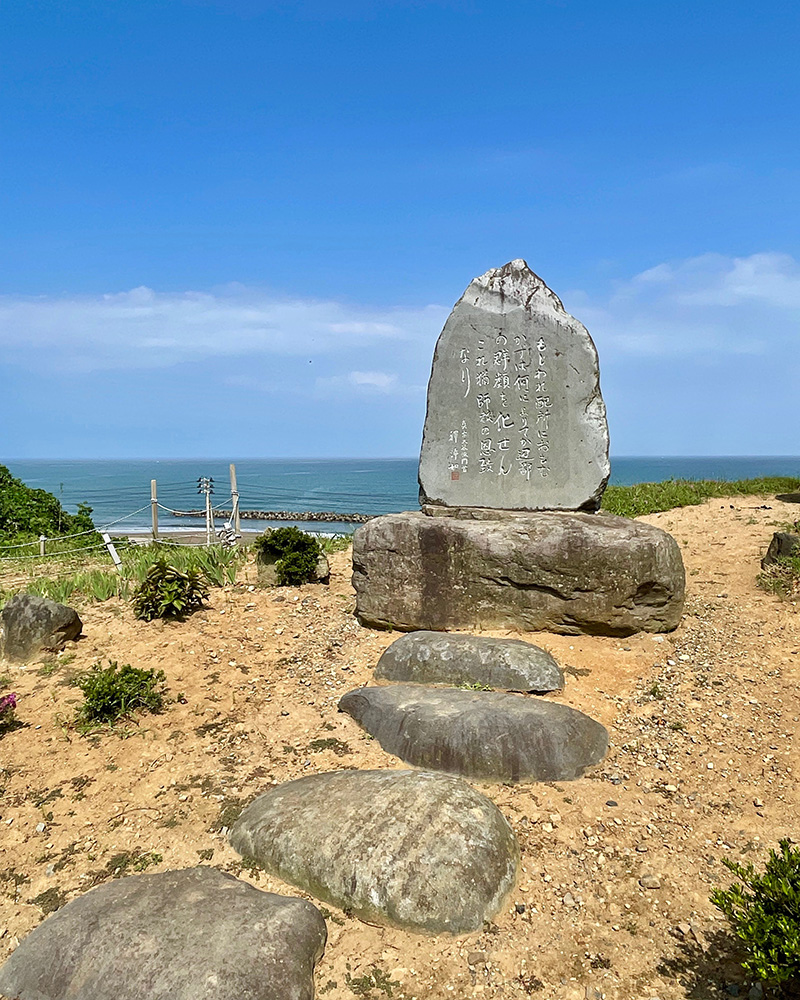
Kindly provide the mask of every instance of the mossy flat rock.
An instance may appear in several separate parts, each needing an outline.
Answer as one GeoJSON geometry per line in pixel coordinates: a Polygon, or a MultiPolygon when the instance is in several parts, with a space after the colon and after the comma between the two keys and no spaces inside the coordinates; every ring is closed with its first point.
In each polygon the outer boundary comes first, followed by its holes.
{"type": "Polygon", "coordinates": [[[450,689],[434,689],[399,684],[380,687],[364,687],[348,693],[340,701],[338,706],[378,740],[384,750],[417,767],[451,773],[478,780],[511,782],[530,781],[562,781],[575,779],[604,757],[609,742],[606,729],[588,716],[568,706],[520,695],[450,689]]]}
{"type": "Polygon", "coordinates": [[[544,693],[564,688],[564,676],[556,661],[549,652],[533,644],[518,640],[428,631],[417,631],[403,636],[386,648],[377,665],[374,676],[378,679],[426,684],[466,685],[475,684],[506,690],[544,693]]]}
{"type": "Polygon", "coordinates": [[[0,971],[0,993],[23,1000],[246,1000],[314,1000],[313,968],[325,949],[326,927],[320,912],[309,902],[265,892],[208,866],[123,878],[94,889],[55,912],[25,938],[0,971]]]}
{"type": "Polygon", "coordinates": [[[477,930],[497,912],[515,882],[520,849],[507,821],[492,802],[460,779],[411,771],[352,771],[313,775],[280,785],[256,799],[245,809],[233,827],[230,838],[232,846],[243,855],[255,857],[269,872],[325,901],[351,911],[361,918],[419,931],[461,933],[477,930]]]}

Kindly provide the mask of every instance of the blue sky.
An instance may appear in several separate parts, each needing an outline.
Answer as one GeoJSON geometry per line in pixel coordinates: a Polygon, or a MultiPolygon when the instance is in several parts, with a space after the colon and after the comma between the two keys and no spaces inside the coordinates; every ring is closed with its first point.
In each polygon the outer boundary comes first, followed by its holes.
{"type": "Polygon", "coordinates": [[[4,430],[0,457],[411,456],[419,449],[431,352],[446,315],[473,276],[522,256],[589,328],[598,350],[615,454],[798,454],[800,276],[798,8],[784,2],[651,3],[577,0],[138,0],[134,3],[17,0],[0,8],[0,424],[4,430]]]}

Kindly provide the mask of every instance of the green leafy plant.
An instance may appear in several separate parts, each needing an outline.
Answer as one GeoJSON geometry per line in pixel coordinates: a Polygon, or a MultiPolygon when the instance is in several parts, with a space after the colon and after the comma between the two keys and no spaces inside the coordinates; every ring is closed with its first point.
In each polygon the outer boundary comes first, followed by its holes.
{"type": "Polygon", "coordinates": [[[293,526],[289,526],[266,532],[258,537],[254,543],[257,561],[263,564],[274,563],[279,585],[297,585],[314,580],[321,551],[318,541],[312,536],[293,526]]]}
{"type": "Polygon", "coordinates": [[[69,600],[76,587],[76,581],[72,578],[49,579],[40,577],[32,581],[27,588],[28,592],[54,601],[58,603],[64,603],[69,600]]]}
{"type": "Polygon", "coordinates": [[[196,555],[198,566],[212,586],[223,587],[227,584],[233,585],[235,583],[237,571],[242,559],[240,552],[237,548],[227,548],[216,546],[211,548],[198,550],[196,555]]]}
{"type": "Polygon", "coordinates": [[[107,667],[97,664],[76,678],[75,683],[84,694],[84,704],[78,709],[78,722],[84,725],[112,724],[136,711],[160,712],[164,707],[166,691],[164,671],[135,668],[128,664],[118,665],[117,661],[109,661],[107,667]]]}
{"type": "Polygon", "coordinates": [[[779,852],[771,850],[763,873],[757,873],[753,865],[723,859],[724,864],[740,881],[726,890],[716,890],[711,895],[711,902],[727,916],[748,954],[742,965],[746,972],[776,986],[781,996],[795,999],[800,993],[800,850],[793,848],[787,839],[779,841],[779,852]]]}
{"type": "Polygon", "coordinates": [[[184,572],[169,564],[165,558],[160,558],[147,571],[143,581],[135,591],[132,603],[134,612],[137,618],[147,621],[157,618],[168,619],[181,619],[203,607],[204,602],[208,596],[208,589],[199,570],[191,569],[184,572]]]}

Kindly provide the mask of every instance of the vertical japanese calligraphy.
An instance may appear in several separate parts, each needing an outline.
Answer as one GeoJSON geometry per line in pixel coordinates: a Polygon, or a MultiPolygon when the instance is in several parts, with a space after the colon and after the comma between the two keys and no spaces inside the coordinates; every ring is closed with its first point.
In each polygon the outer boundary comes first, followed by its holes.
{"type": "Polygon", "coordinates": [[[511,338],[500,328],[494,336],[478,338],[475,347],[455,347],[464,399],[474,402],[475,422],[462,419],[461,426],[450,430],[448,445],[448,468],[454,481],[469,468],[469,440],[477,441],[477,470],[480,475],[508,476],[514,472],[529,481],[535,471],[544,478],[550,474],[548,461],[549,443],[548,430],[552,406],[547,391],[547,346],[541,336],[532,350],[525,334],[516,334],[511,338]],[[534,415],[530,412],[532,383],[533,387],[534,415]]]}

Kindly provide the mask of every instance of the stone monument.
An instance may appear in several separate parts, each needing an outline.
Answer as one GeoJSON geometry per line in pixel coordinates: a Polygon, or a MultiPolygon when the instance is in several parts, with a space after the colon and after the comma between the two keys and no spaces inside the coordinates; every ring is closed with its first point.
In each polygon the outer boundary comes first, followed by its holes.
{"type": "Polygon", "coordinates": [[[566,312],[559,298],[520,259],[474,279],[446,322],[435,348],[419,469],[420,503],[513,510],[597,510],[610,473],[606,413],[600,390],[597,352],[586,328],[566,312]]]}
{"type": "Polygon", "coordinates": [[[419,472],[421,512],[386,515],[366,523],[354,534],[353,555],[357,616],[366,625],[406,630],[489,629],[625,635],[640,631],[667,631],[678,626],[683,605],[685,573],[679,548],[671,535],[644,523],[597,513],[609,475],[607,421],[600,389],[597,352],[586,328],[566,312],[560,300],[523,260],[515,260],[473,280],[447,320],[434,352],[419,472]]]}

